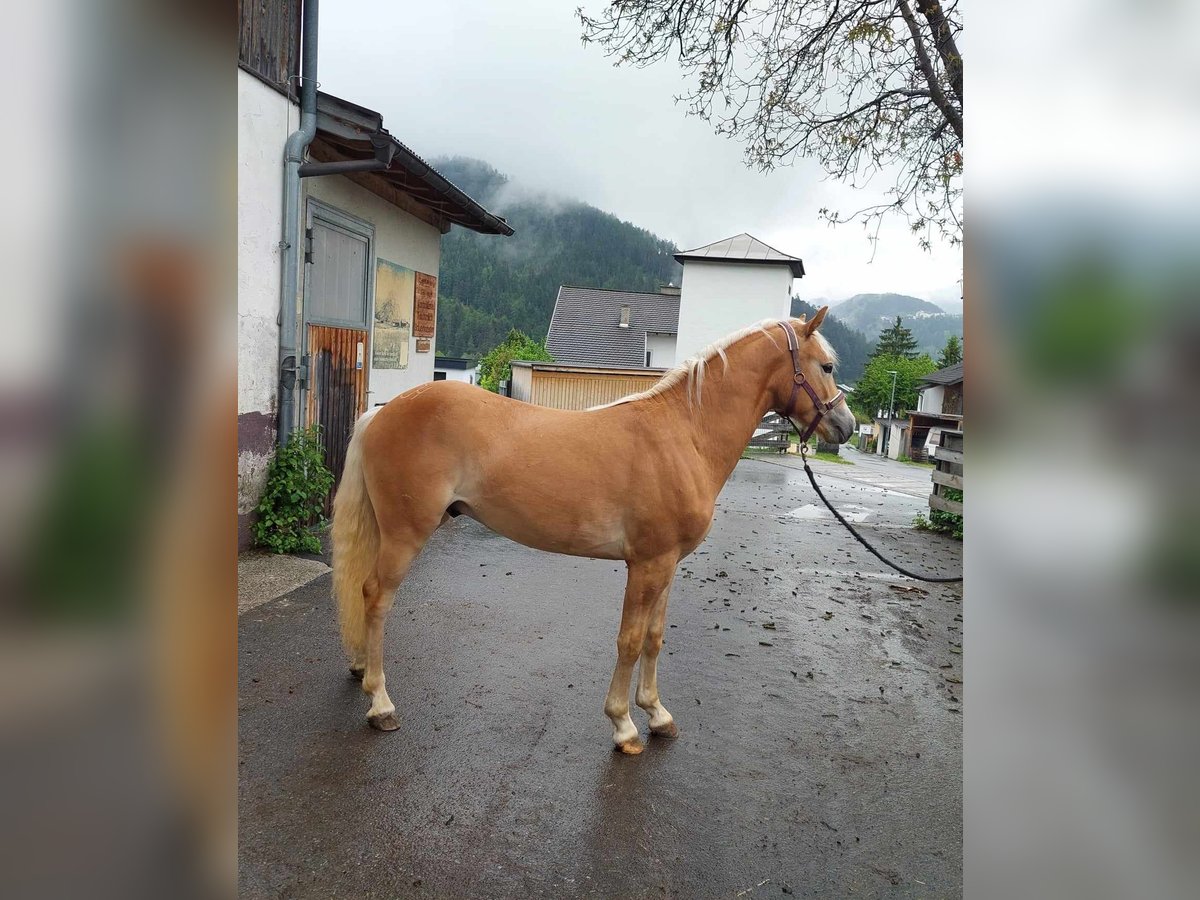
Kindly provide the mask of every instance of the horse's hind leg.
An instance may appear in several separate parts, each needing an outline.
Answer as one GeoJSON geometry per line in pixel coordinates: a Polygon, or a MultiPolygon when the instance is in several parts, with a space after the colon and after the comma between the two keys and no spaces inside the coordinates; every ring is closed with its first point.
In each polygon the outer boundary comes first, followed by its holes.
{"type": "Polygon", "coordinates": [[[620,629],[617,644],[618,658],[605,704],[605,712],[614,725],[613,740],[617,748],[628,754],[640,753],[643,747],[629,713],[629,689],[633,669],[644,647],[652,615],[660,597],[664,595],[673,575],[676,559],[670,558],[644,562],[630,563],[620,629]]]}
{"type": "Polygon", "coordinates": [[[641,653],[636,698],[637,705],[647,712],[651,734],[667,737],[677,737],[678,730],[671,715],[661,703],[657,685],[657,661],[663,641],[670,584],[662,590],[651,612],[641,653]]]}
{"type": "Polygon", "coordinates": [[[385,620],[393,604],[396,591],[425,542],[425,537],[408,536],[401,538],[384,535],[381,539],[381,545],[375,574],[363,585],[366,633],[362,690],[372,698],[367,720],[374,728],[385,731],[395,730],[400,724],[395,715],[395,707],[386,691],[383,667],[383,644],[385,620]]]}

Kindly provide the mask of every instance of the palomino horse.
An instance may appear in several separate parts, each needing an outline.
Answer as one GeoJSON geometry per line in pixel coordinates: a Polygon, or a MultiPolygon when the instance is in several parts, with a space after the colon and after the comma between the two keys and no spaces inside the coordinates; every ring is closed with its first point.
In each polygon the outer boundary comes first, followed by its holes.
{"type": "Polygon", "coordinates": [[[334,584],[344,644],[371,700],[368,722],[382,731],[400,727],[382,672],[384,623],[395,592],[426,541],[450,517],[461,513],[522,544],[556,553],[626,561],[628,571],[614,673],[604,706],[618,749],[636,755],[643,747],[630,713],[629,690],[633,667],[641,658],[635,702],[648,713],[650,733],[674,737],[678,729],[659,697],[655,667],[663,641],[668,593],[677,565],[704,540],[712,524],[715,501],[761,419],[771,409],[788,416],[806,438],[815,431],[833,444],[848,440],[856,424],[833,380],[834,352],[816,331],[828,310],[824,307],[811,319],[769,321],[731,335],[667,374],[648,391],[584,412],[532,406],[461,383],[437,382],[413,389],[361,417],[355,428],[334,506],[333,539],[334,584]]]}

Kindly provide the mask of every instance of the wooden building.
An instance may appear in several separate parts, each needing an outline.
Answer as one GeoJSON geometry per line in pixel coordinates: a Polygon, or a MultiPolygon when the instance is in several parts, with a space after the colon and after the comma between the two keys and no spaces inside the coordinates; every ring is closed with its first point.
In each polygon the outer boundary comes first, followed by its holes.
{"type": "Polygon", "coordinates": [[[660,369],[577,366],[555,363],[513,361],[509,395],[516,399],[542,406],[572,410],[581,410],[605,404],[648,389],[660,379],[666,370],[660,369]]]}

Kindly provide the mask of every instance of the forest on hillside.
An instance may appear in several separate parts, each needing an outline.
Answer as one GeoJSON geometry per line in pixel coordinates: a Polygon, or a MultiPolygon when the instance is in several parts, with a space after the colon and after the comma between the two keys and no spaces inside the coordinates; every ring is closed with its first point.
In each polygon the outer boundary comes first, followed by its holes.
{"type": "MultiPolygon", "coordinates": [[[[652,292],[665,282],[680,283],[682,267],[674,261],[675,244],[580,201],[566,200],[523,190],[486,162],[463,157],[436,159],[438,170],[493,213],[505,216],[516,232],[510,237],[482,235],[455,226],[442,240],[438,311],[438,353],[479,358],[503,341],[513,327],[540,341],[545,338],[560,284],[652,292]]],[[[839,319],[836,305],[821,329],[839,355],[837,381],[852,384],[861,374],[876,343],[878,329],[869,337],[839,319]]],[[[927,317],[905,315],[904,320],[924,346],[932,342],[934,353],[946,342],[941,328],[961,334],[961,317],[927,317]]],[[[816,307],[794,296],[791,307],[792,316],[815,314],[816,307]]],[[[921,309],[926,301],[894,295],[860,295],[859,306],[872,298],[901,298],[921,309]]],[[[847,300],[846,313],[855,310],[855,303],[847,300]]],[[[869,320],[882,312],[872,307],[869,320]]]]}
{"type": "MultiPolygon", "coordinates": [[[[838,354],[838,360],[835,377],[838,382],[852,384],[861,375],[875,344],[875,340],[869,340],[860,333],[844,324],[831,312],[826,317],[819,330],[838,354]]],[[[793,296],[790,313],[792,317],[804,316],[809,318],[817,312],[817,307],[793,296]]]]}
{"type": "Polygon", "coordinates": [[[446,355],[477,357],[497,345],[514,326],[540,341],[545,337],[560,284],[631,290],[656,290],[662,283],[679,282],[681,268],[674,260],[675,244],[584,203],[514,190],[504,175],[482,161],[458,157],[434,161],[440,172],[492,212],[505,216],[516,232],[510,237],[483,235],[456,227],[443,237],[438,310],[438,350],[446,355]]]}

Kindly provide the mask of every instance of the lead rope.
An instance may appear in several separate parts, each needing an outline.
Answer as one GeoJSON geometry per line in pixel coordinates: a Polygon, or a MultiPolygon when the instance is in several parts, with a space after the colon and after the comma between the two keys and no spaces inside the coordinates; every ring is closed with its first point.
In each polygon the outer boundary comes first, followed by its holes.
{"type": "Polygon", "coordinates": [[[963,577],[946,577],[921,575],[906,569],[885,557],[864,538],[857,531],[837,510],[824,495],[818,485],[813,472],[809,465],[807,455],[807,443],[800,443],[800,449],[805,471],[816,494],[840,523],[869,551],[884,564],[906,576],[926,583],[959,583],[963,581],[963,577]]]}

